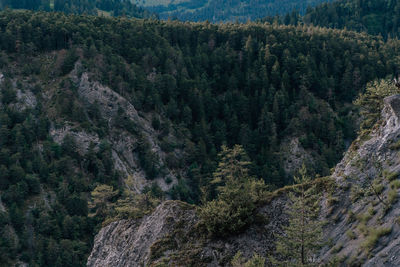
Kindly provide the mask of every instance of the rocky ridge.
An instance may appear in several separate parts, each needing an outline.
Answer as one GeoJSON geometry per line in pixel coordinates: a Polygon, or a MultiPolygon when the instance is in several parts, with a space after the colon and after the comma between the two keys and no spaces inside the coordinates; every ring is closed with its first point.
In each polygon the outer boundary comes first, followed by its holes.
{"type": "MultiPolygon", "coordinates": [[[[397,201],[399,187],[400,159],[398,155],[400,147],[400,94],[385,99],[380,121],[369,134],[361,134],[348,150],[332,175],[334,188],[325,191],[322,201],[321,220],[326,222],[324,229],[324,240],[328,241],[317,257],[321,263],[334,263],[340,266],[400,266],[400,228],[399,224],[400,212],[400,205],[397,201]]],[[[278,194],[273,200],[259,209],[259,214],[266,218],[268,222],[254,224],[241,234],[224,239],[212,239],[204,235],[204,229],[198,226],[199,221],[194,207],[180,202],[169,201],[162,204],[151,214],[139,220],[127,220],[114,222],[102,229],[95,238],[94,247],[88,261],[88,266],[164,266],[189,266],[227,266],[235,253],[240,250],[245,257],[251,257],[254,252],[266,256],[274,252],[274,236],[281,231],[281,226],[287,219],[284,212],[287,203],[284,194],[278,194]]]]}

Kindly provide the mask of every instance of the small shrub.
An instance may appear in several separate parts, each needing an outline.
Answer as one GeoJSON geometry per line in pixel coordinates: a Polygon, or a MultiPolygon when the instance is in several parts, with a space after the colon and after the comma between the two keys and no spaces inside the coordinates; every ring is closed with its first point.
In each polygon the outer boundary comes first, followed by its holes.
{"type": "Polygon", "coordinates": [[[368,213],[371,217],[376,214],[376,212],[374,208],[373,207],[369,207],[368,209],[368,213]]]}
{"type": "Polygon", "coordinates": [[[351,192],[350,197],[352,202],[354,203],[360,198],[364,196],[364,192],[357,186],[353,186],[351,189],[351,192]]]}
{"type": "Polygon", "coordinates": [[[400,187],[400,180],[395,180],[390,183],[390,188],[393,189],[399,189],[400,187]]]}
{"type": "Polygon", "coordinates": [[[234,267],[264,267],[265,265],[265,258],[262,257],[255,253],[254,254],[252,258],[247,261],[246,260],[242,255],[243,254],[239,251],[238,251],[233,258],[231,262],[231,266],[234,267]]]}
{"type": "Polygon", "coordinates": [[[367,253],[371,251],[375,246],[379,239],[384,236],[389,234],[392,230],[390,227],[383,227],[381,228],[377,228],[379,229],[372,228],[368,230],[368,235],[365,240],[362,244],[361,246],[367,253]]]}
{"type": "Polygon", "coordinates": [[[391,172],[393,173],[386,173],[386,174],[385,176],[388,181],[392,181],[398,178],[399,174],[395,172],[391,172]]]}
{"type": "Polygon", "coordinates": [[[397,190],[395,190],[391,189],[388,194],[388,200],[391,206],[393,204],[397,201],[397,190]]]}
{"type": "Polygon", "coordinates": [[[332,250],[332,253],[335,254],[341,251],[343,247],[343,244],[342,243],[338,243],[332,250]]]}
{"type": "Polygon", "coordinates": [[[348,215],[347,218],[348,223],[350,223],[354,222],[356,218],[355,217],[355,213],[354,215],[353,211],[349,210],[347,214],[348,215]]]}
{"type": "Polygon", "coordinates": [[[372,218],[372,214],[371,216],[370,212],[366,212],[366,213],[359,215],[356,216],[358,220],[359,221],[361,222],[359,223],[365,224],[372,218]]]}
{"type": "Polygon", "coordinates": [[[374,187],[377,194],[381,194],[383,192],[384,186],[381,184],[378,185],[374,187]]]}
{"type": "Polygon", "coordinates": [[[346,236],[351,240],[356,239],[356,236],[354,232],[350,229],[347,231],[346,232],[346,236]]]}
{"type": "Polygon", "coordinates": [[[367,227],[364,223],[360,223],[357,227],[358,230],[362,235],[367,236],[368,232],[368,228],[367,227]]]}

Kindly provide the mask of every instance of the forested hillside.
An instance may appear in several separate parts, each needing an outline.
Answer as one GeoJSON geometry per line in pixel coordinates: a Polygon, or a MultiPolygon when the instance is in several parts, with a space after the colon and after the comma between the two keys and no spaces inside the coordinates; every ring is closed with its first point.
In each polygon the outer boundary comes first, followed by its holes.
{"type": "Polygon", "coordinates": [[[381,35],[385,38],[390,37],[400,37],[400,1],[384,0],[341,0],[330,3],[322,4],[314,8],[308,9],[304,18],[304,23],[333,28],[346,28],[349,30],[364,31],[374,35],[381,35]]]}
{"type": "MultiPolygon", "coordinates": [[[[54,13],[6,10],[0,13],[0,72],[5,76],[1,78],[0,136],[0,262],[14,262],[18,260],[42,266],[84,266],[92,244],[93,235],[108,207],[105,203],[116,203],[139,209],[152,207],[158,198],[169,197],[195,203],[199,201],[201,188],[210,185],[222,145],[242,144],[252,163],[249,167],[249,174],[260,178],[273,187],[279,187],[292,181],[292,172],[300,166],[296,159],[304,161],[312,174],[326,175],[341,158],[346,141],[354,138],[356,125],[351,103],[368,81],[393,74],[400,63],[394,55],[399,54],[400,44],[397,40],[385,43],[379,38],[341,30],[261,24],[229,24],[189,23],[66,15],[61,13],[54,13]],[[137,182],[139,172],[150,182],[141,190],[146,193],[140,203],[126,192],[126,185],[137,182]],[[135,158],[132,170],[121,167],[130,157],[135,158]],[[109,185],[95,189],[98,184],[109,185]],[[92,198],[99,201],[90,202],[90,191],[92,198]],[[99,207],[94,215],[92,207],[99,207]],[[126,154],[117,154],[122,149],[126,154]]],[[[125,206],[118,210],[125,215],[125,206]]]]}
{"type": "Polygon", "coordinates": [[[147,11],[135,5],[129,0],[87,0],[83,1],[79,0],[0,0],[0,10],[6,8],[36,10],[64,12],[68,14],[86,14],[91,15],[114,16],[126,16],[140,18],[155,16],[147,11]]]}
{"type": "Polygon", "coordinates": [[[159,14],[160,18],[164,19],[171,18],[176,18],[185,21],[203,21],[207,20],[211,22],[233,22],[237,21],[242,22],[250,21],[267,16],[282,15],[290,12],[296,10],[303,14],[308,6],[314,6],[328,0],[308,0],[304,1],[294,0],[269,0],[265,1],[249,0],[242,1],[236,0],[232,1],[216,0],[208,0],[166,1],[154,1],[148,0],[142,1],[140,0],[135,2],[140,6],[143,6],[159,14]]]}

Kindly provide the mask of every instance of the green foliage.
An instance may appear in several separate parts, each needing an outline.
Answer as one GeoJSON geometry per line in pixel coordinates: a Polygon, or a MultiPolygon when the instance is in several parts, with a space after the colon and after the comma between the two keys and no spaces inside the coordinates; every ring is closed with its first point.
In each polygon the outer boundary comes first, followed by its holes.
{"type": "Polygon", "coordinates": [[[386,179],[390,182],[391,182],[398,178],[399,177],[399,173],[395,172],[385,172],[384,170],[384,175],[386,179]]]}
{"type": "Polygon", "coordinates": [[[320,5],[314,8],[308,9],[303,21],[309,24],[318,25],[322,27],[326,27],[345,28],[358,31],[365,31],[370,34],[383,36],[384,38],[393,37],[399,37],[400,32],[398,26],[399,15],[398,11],[400,6],[398,1],[382,0],[361,1],[353,0],[349,1],[342,0],[320,5]]]}
{"type": "Polygon", "coordinates": [[[208,231],[215,236],[225,236],[240,232],[246,227],[254,221],[255,212],[257,203],[261,198],[266,189],[263,181],[257,180],[249,176],[247,167],[250,163],[246,161],[247,156],[241,146],[237,145],[230,149],[223,145],[220,155],[221,159],[217,170],[214,172],[212,184],[218,184],[217,190],[218,194],[217,199],[206,202],[200,209],[200,216],[208,231]]]}
{"type": "Polygon", "coordinates": [[[112,203],[112,199],[116,197],[118,195],[118,191],[114,190],[112,186],[107,186],[109,185],[101,184],[103,185],[98,185],[91,193],[91,200],[89,204],[89,208],[95,210],[95,213],[91,214],[91,216],[100,216],[104,219],[110,212],[111,207],[112,203]]]}
{"type": "Polygon", "coordinates": [[[91,211],[89,216],[94,217],[98,220],[101,221],[103,226],[113,221],[120,219],[138,219],[151,212],[160,203],[163,193],[159,187],[154,184],[152,187],[144,190],[142,194],[139,194],[134,191],[134,181],[132,176],[128,176],[125,180],[125,187],[122,193],[105,184],[98,185],[91,193],[91,198],[88,204],[91,211]]]}
{"type": "Polygon", "coordinates": [[[140,163],[146,174],[148,179],[153,179],[157,177],[160,171],[159,163],[159,159],[158,155],[153,152],[149,143],[145,138],[144,136],[140,136],[138,142],[137,151],[140,163]]]}
{"type": "MultiPolygon", "coordinates": [[[[8,264],[20,260],[36,266],[84,266],[90,249],[89,244],[93,237],[94,229],[97,224],[96,220],[88,216],[88,210],[87,201],[90,190],[90,185],[98,181],[112,183],[118,180],[118,176],[110,159],[111,153],[110,149],[102,141],[96,150],[90,145],[87,153],[79,153],[74,137],[68,134],[60,145],[52,141],[49,132],[49,124],[48,116],[40,103],[33,109],[16,107],[16,90],[15,85],[7,78],[3,81],[2,86],[7,86],[7,90],[2,90],[2,104],[0,108],[0,180],[1,200],[9,212],[4,216],[0,215],[0,262],[8,264]],[[28,228],[30,233],[34,233],[35,238],[31,239],[27,237],[28,228]]],[[[31,85],[27,86],[25,82],[20,82],[16,85],[21,92],[31,89],[31,85]]],[[[38,100],[41,100],[40,92],[37,93],[38,100]]]]}
{"type": "Polygon", "coordinates": [[[361,245],[362,248],[368,253],[373,249],[380,238],[391,233],[392,229],[391,227],[383,227],[379,228],[370,228],[368,229],[368,233],[365,240],[364,241],[361,245]]]}
{"type": "Polygon", "coordinates": [[[5,82],[1,84],[1,100],[3,104],[9,104],[15,101],[16,99],[16,90],[13,88],[11,82],[7,78],[5,82]]]}
{"type": "Polygon", "coordinates": [[[371,212],[367,212],[362,214],[356,215],[357,220],[361,221],[359,222],[365,225],[367,224],[370,219],[371,219],[373,214],[369,213],[371,212]]]}
{"type": "Polygon", "coordinates": [[[388,80],[382,79],[384,80],[375,81],[368,84],[364,93],[359,95],[359,96],[354,102],[355,105],[360,108],[361,112],[359,113],[363,116],[363,121],[360,126],[360,130],[371,129],[379,119],[381,111],[383,107],[383,100],[385,97],[400,93],[400,89],[395,86],[388,80]]]}
{"type": "MultiPolygon", "coordinates": [[[[117,201],[117,195],[104,201],[109,204],[112,218],[141,217],[156,203],[149,198],[164,195],[155,185],[148,188],[149,199],[142,199],[121,191],[118,186],[122,180],[114,169],[111,146],[103,140],[110,132],[126,131],[139,139],[138,146],[132,152],[139,157],[140,164],[149,178],[163,177],[163,167],[148,140],[140,137],[141,128],[120,112],[108,122],[102,118],[103,106],[83,102],[72,78],[58,75],[69,73],[79,55],[82,70],[90,74],[90,78],[108,86],[129,101],[146,121],[150,115],[160,116],[160,126],[153,122],[160,140],[168,141],[170,136],[180,133],[177,144],[164,144],[163,149],[182,156],[178,165],[173,156],[168,159],[168,166],[190,166],[187,177],[181,177],[170,193],[175,198],[184,199],[193,203],[199,202],[201,188],[208,188],[209,204],[204,205],[211,232],[239,231],[252,222],[255,208],[266,185],[250,177],[262,177],[266,183],[281,186],[292,180],[284,171],[285,155],[280,149],[287,138],[297,137],[314,159],[313,173],[327,174],[340,158],[344,148],[344,141],[355,136],[349,103],[367,82],[390,74],[399,66],[393,55],[398,54],[398,40],[383,43],[380,39],[350,32],[304,27],[292,27],[265,24],[217,25],[114,18],[110,19],[92,16],[67,16],[61,13],[53,13],[6,10],[0,13],[0,67],[5,77],[1,86],[0,125],[0,186],[2,201],[9,211],[0,242],[1,259],[11,263],[20,260],[41,266],[80,266],[85,264],[95,230],[107,214],[99,211],[98,216],[87,216],[97,211],[86,204],[96,186],[102,184],[114,188],[108,192],[113,196],[115,191],[122,197],[117,201]],[[245,182],[227,180],[232,174],[216,171],[218,148],[224,145],[241,144],[249,157],[242,162],[254,162],[239,179],[245,182]],[[99,144],[89,144],[86,152],[79,151],[72,135],[66,137],[61,145],[54,142],[49,133],[50,128],[57,130],[66,124],[73,130],[99,133],[99,144]],[[35,108],[19,108],[17,94],[34,91],[38,104],[35,108]],[[24,237],[32,228],[35,238],[31,241],[24,237]],[[211,184],[211,176],[215,171],[217,179],[211,184]],[[141,211],[136,203],[147,208],[141,211]],[[184,149],[180,154],[172,149],[184,149]]],[[[57,6],[56,11],[64,8],[80,13],[78,5],[57,6]]]]}
{"type": "Polygon", "coordinates": [[[292,203],[288,211],[289,219],[289,224],[283,227],[284,234],[276,236],[276,251],[283,260],[279,260],[273,257],[269,258],[275,266],[292,266],[309,265],[318,264],[314,261],[316,252],[322,247],[322,223],[318,221],[319,211],[320,192],[318,192],[315,184],[310,184],[311,178],[307,176],[304,164],[300,171],[300,177],[295,177],[295,181],[297,185],[293,187],[293,192],[289,192],[289,198],[292,203]]]}
{"type": "Polygon", "coordinates": [[[357,238],[354,232],[354,230],[353,232],[350,228],[347,232],[346,230],[346,236],[351,240],[352,240],[357,238]]]}
{"type": "Polygon", "coordinates": [[[252,258],[250,258],[247,262],[246,260],[243,256],[242,258],[242,254],[239,250],[235,255],[231,261],[231,263],[232,267],[264,267],[266,259],[256,253],[255,252],[252,258]]]}
{"type": "Polygon", "coordinates": [[[393,189],[399,189],[400,187],[400,180],[396,179],[397,180],[393,180],[390,184],[390,188],[393,189]]]}
{"type": "Polygon", "coordinates": [[[398,198],[398,194],[396,189],[391,189],[390,191],[389,189],[388,195],[388,199],[389,205],[393,205],[397,200],[398,198]]]}
{"type": "Polygon", "coordinates": [[[64,75],[65,75],[72,71],[74,67],[75,62],[78,60],[78,57],[75,49],[69,49],[65,57],[61,66],[61,74],[64,75]]]}
{"type": "Polygon", "coordinates": [[[31,0],[27,1],[13,0],[3,0],[0,4],[0,9],[7,7],[17,9],[39,10],[64,12],[68,14],[72,13],[77,14],[103,15],[105,14],[117,16],[128,16],[140,18],[154,16],[150,12],[138,7],[129,0],[90,0],[86,1],[72,0],[31,0]]]}
{"type": "MultiPolygon", "coordinates": [[[[283,15],[294,10],[304,13],[307,7],[317,5],[325,0],[311,0],[307,1],[289,0],[282,0],[278,1],[274,0],[266,2],[262,2],[253,0],[234,0],[229,2],[218,0],[205,1],[203,0],[176,1],[166,0],[161,1],[147,0],[142,4],[148,9],[159,13],[160,19],[176,18],[185,21],[208,21],[217,23],[218,22],[244,22],[261,18],[268,15],[272,16],[278,14],[283,15]]],[[[292,12],[297,16],[290,17],[289,20],[294,23],[299,20],[299,16],[296,12],[292,12]]]]}
{"type": "MultiPolygon", "coordinates": [[[[8,53],[15,53],[17,37],[20,45],[19,49],[26,61],[39,62],[40,75],[32,74],[36,78],[54,79],[63,62],[61,49],[65,49],[69,59],[75,59],[74,52],[79,55],[83,71],[91,73],[92,78],[111,88],[131,102],[139,112],[151,112],[152,117],[167,116],[154,124],[162,140],[177,127],[183,134],[182,143],[190,143],[185,154],[184,165],[197,163],[202,177],[210,177],[215,169],[219,147],[223,144],[230,146],[241,143],[254,165],[250,174],[264,179],[266,183],[280,187],[292,180],[284,171],[285,153],[280,149],[282,142],[297,136],[302,146],[311,154],[315,163],[308,169],[312,174],[328,175],[330,170],[340,159],[345,148],[344,141],[355,138],[354,118],[350,103],[367,82],[391,74],[398,64],[392,55],[397,53],[397,42],[384,43],[375,38],[350,32],[323,29],[247,23],[242,25],[227,24],[221,25],[182,23],[176,21],[162,22],[131,20],[119,18],[110,19],[85,16],[66,16],[60,13],[0,12],[1,28],[0,48],[8,53]],[[56,50],[60,60],[53,64],[41,64],[35,56],[56,50]],[[20,27],[20,33],[8,31],[20,27]]],[[[77,95],[72,82],[64,81],[65,90],[52,95],[58,103],[53,106],[59,113],[50,112],[49,117],[58,117],[61,112],[63,117],[86,126],[103,136],[107,133],[107,122],[101,120],[95,106],[88,111],[77,95]]],[[[138,154],[149,178],[155,178],[161,171],[153,155],[147,152],[138,154]]],[[[141,128],[125,118],[121,113],[116,126],[124,129],[133,134],[140,133],[141,128]]],[[[203,181],[199,183],[188,183],[190,193],[196,196],[203,181]]],[[[73,65],[74,60],[67,60],[63,69],[66,74],[73,65]]],[[[170,151],[173,147],[164,144],[163,149],[170,151]]]]}

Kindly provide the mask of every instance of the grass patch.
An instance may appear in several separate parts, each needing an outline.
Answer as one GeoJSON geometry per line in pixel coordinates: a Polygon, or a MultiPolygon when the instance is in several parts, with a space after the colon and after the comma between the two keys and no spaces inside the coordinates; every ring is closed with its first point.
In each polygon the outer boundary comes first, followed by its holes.
{"type": "Polygon", "coordinates": [[[397,200],[398,194],[397,195],[397,190],[393,189],[391,189],[388,193],[388,201],[390,205],[394,204],[397,200]]]}
{"type": "Polygon", "coordinates": [[[396,172],[392,172],[384,171],[384,173],[383,173],[385,177],[389,182],[394,180],[398,178],[399,174],[396,172]]]}
{"type": "Polygon", "coordinates": [[[346,232],[346,236],[351,240],[357,239],[356,238],[356,236],[354,232],[350,229],[347,231],[346,232]]]}
{"type": "Polygon", "coordinates": [[[350,197],[351,200],[353,204],[354,203],[359,199],[364,196],[364,194],[363,190],[360,190],[362,189],[358,187],[360,186],[354,186],[351,188],[350,197]]]}
{"type": "Polygon", "coordinates": [[[372,206],[368,208],[368,214],[371,216],[375,215],[376,213],[375,209],[374,209],[372,206]]]}
{"type": "Polygon", "coordinates": [[[364,236],[367,236],[368,234],[368,230],[367,226],[363,223],[360,223],[357,227],[358,231],[364,236]]]}
{"type": "Polygon", "coordinates": [[[391,227],[383,227],[378,229],[372,228],[368,229],[368,235],[365,240],[361,245],[362,248],[368,253],[375,247],[380,238],[387,235],[391,233],[392,230],[391,227]]]}
{"type": "Polygon", "coordinates": [[[381,194],[384,188],[385,187],[381,184],[374,184],[374,187],[376,194],[381,194]]]}
{"type": "Polygon", "coordinates": [[[369,223],[368,222],[372,217],[374,215],[369,212],[366,212],[366,213],[358,215],[356,217],[360,223],[367,224],[365,223],[369,223]]]}
{"type": "Polygon", "coordinates": [[[399,189],[400,187],[400,180],[395,180],[390,183],[390,188],[393,189],[399,189]]]}
{"type": "Polygon", "coordinates": [[[332,253],[335,254],[341,251],[343,247],[343,244],[342,243],[338,243],[332,250],[332,253]]]}

